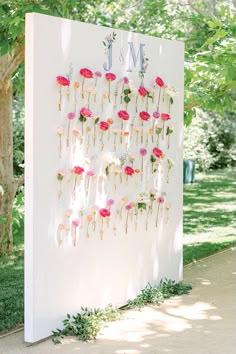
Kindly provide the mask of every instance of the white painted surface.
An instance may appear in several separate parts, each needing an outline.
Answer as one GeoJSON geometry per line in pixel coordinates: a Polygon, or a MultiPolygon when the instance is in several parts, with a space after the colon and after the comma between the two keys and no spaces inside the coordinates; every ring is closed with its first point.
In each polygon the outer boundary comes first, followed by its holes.
{"type": "MultiPolygon", "coordinates": [[[[85,224],[75,248],[69,237],[63,236],[62,247],[58,247],[56,236],[57,225],[62,222],[65,209],[71,207],[76,214],[76,206],[71,199],[67,187],[64,188],[62,198],[59,202],[57,197],[58,185],[56,174],[59,168],[70,168],[82,161],[86,154],[84,149],[80,150],[80,158],[62,149],[62,159],[58,159],[58,137],[56,133],[57,126],[64,124],[66,130],[65,116],[71,109],[71,103],[63,99],[62,112],[58,112],[58,88],[56,84],[56,76],[61,75],[65,76],[71,63],[73,68],[73,80],[81,80],[78,74],[79,70],[84,67],[101,71],[104,75],[103,64],[106,59],[102,42],[112,29],[36,14],[28,14],[26,20],[26,132],[25,159],[26,165],[25,238],[25,341],[34,342],[50,335],[52,330],[61,326],[61,322],[67,313],[76,313],[81,306],[93,307],[101,307],[111,303],[116,306],[122,305],[135,296],[149,282],[154,285],[163,277],[178,280],[182,279],[182,130],[183,108],[183,43],[164,40],[116,30],[117,38],[113,46],[113,65],[111,71],[119,77],[128,76],[138,86],[138,68],[127,75],[125,66],[119,62],[120,50],[127,56],[127,42],[131,41],[138,45],[145,42],[145,53],[149,60],[149,65],[144,84],[149,87],[156,76],[161,76],[167,84],[172,84],[178,89],[179,95],[175,100],[171,113],[171,122],[174,126],[175,130],[171,137],[171,147],[167,152],[163,141],[160,146],[167,155],[175,161],[175,168],[171,170],[170,183],[166,183],[165,175],[161,178],[156,194],[166,193],[166,200],[171,203],[168,224],[164,213],[155,229],[155,217],[153,213],[145,231],[146,213],[139,217],[137,233],[130,223],[128,235],[124,231],[125,213],[121,222],[116,223],[118,228],[116,237],[105,227],[103,241],[99,236],[100,222],[98,218],[96,232],[92,233],[89,240],[85,238],[85,224]]],[[[118,199],[126,194],[131,201],[136,198],[137,186],[131,182],[127,187],[124,183],[118,187],[116,194],[106,190],[104,198],[113,198],[117,204],[118,199]]],[[[112,143],[106,140],[104,151],[100,152],[97,145],[89,148],[89,155],[98,154],[97,162],[104,152],[112,150],[112,143]]],[[[115,115],[112,105],[106,104],[103,113],[99,112],[105,118],[115,115]]],[[[85,198],[85,211],[92,206],[94,190],[89,201],[85,198]]],[[[136,153],[141,146],[135,146],[134,142],[130,151],[136,153]]],[[[101,194],[96,204],[100,207],[104,206],[101,194]]],[[[146,148],[152,149],[153,143],[146,148]]],[[[82,108],[80,102],[77,109],[82,108]]],[[[144,188],[139,186],[138,192],[144,188]]]]}

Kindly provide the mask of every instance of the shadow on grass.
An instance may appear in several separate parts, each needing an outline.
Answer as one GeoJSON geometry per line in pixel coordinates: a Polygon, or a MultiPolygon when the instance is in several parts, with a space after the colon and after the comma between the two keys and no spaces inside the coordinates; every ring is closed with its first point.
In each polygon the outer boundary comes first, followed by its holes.
{"type": "Polygon", "coordinates": [[[233,225],[234,221],[236,218],[236,214],[233,203],[235,200],[234,186],[235,182],[234,174],[235,170],[231,169],[227,170],[228,169],[211,173],[192,185],[186,185],[184,188],[184,234],[194,234],[207,231],[210,227],[218,227],[220,228],[233,225]]]}
{"type": "Polygon", "coordinates": [[[236,240],[233,240],[235,241],[216,243],[206,242],[201,243],[201,242],[197,243],[189,244],[183,246],[184,258],[184,264],[187,264],[193,262],[197,260],[211,255],[217,252],[228,248],[236,245],[236,240]]]}

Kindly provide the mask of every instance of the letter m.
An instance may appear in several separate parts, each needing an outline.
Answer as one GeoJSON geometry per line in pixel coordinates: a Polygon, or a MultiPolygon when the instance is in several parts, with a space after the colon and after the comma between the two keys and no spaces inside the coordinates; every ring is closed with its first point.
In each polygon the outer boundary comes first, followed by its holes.
{"type": "Polygon", "coordinates": [[[131,64],[133,63],[133,67],[137,67],[136,66],[139,58],[140,60],[140,71],[143,71],[144,67],[144,53],[143,49],[145,45],[146,44],[140,44],[139,47],[137,54],[137,56],[134,49],[134,47],[133,42],[128,42],[129,48],[128,66],[127,72],[132,72],[132,68],[131,64]]]}

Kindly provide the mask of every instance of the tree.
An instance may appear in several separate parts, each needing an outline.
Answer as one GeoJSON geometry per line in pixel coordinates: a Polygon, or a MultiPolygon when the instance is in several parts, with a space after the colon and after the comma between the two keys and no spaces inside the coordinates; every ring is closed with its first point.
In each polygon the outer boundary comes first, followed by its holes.
{"type": "Polygon", "coordinates": [[[63,17],[94,22],[95,22],[94,9],[93,5],[96,7],[100,2],[99,0],[91,1],[80,1],[78,9],[75,6],[75,1],[71,0],[60,0],[56,1],[50,0],[10,0],[4,1],[0,4],[0,14],[1,18],[0,29],[0,128],[0,206],[0,253],[6,252],[12,249],[13,242],[12,233],[12,207],[15,195],[18,188],[23,183],[24,177],[15,178],[13,172],[13,145],[12,112],[12,102],[13,94],[16,89],[22,89],[23,74],[23,69],[22,65],[24,58],[24,21],[25,13],[30,12],[36,12],[63,17]]]}

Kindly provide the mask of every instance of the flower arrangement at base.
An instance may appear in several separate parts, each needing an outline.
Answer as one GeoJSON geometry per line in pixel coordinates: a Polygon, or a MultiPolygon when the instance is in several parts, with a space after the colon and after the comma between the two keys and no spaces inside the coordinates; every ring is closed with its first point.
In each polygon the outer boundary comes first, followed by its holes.
{"type": "MultiPolygon", "coordinates": [[[[63,87],[67,87],[68,91],[69,90],[70,82],[70,80],[65,77],[61,76],[57,76],[56,79],[57,83],[59,87],[59,98],[58,105],[59,111],[61,111],[62,99],[62,89],[63,87]]],[[[68,98],[69,96],[69,91],[67,92],[68,94],[68,98]]]]}
{"type": "Polygon", "coordinates": [[[101,241],[103,238],[103,222],[104,218],[105,218],[109,217],[111,213],[110,214],[110,210],[105,208],[101,208],[100,210],[99,208],[99,214],[101,218],[102,224],[100,233],[101,241]]]}

